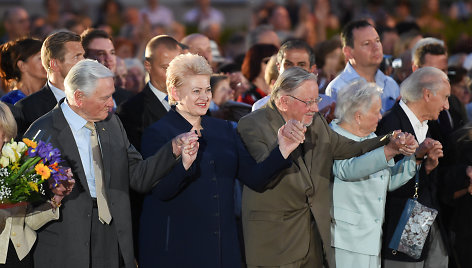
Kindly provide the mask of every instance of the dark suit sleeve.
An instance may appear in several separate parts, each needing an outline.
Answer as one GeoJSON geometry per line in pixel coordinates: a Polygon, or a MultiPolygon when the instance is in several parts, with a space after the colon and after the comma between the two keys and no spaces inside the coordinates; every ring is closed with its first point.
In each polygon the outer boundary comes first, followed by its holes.
{"type": "Polygon", "coordinates": [[[172,146],[170,142],[168,142],[164,145],[151,156],[145,160],[143,160],[141,154],[136,150],[134,146],[129,143],[126,133],[118,118],[115,117],[120,124],[121,134],[124,140],[125,146],[127,146],[127,150],[129,170],[130,187],[139,192],[146,192],[152,189],[160,180],[164,175],[168,173],[177,162],[177,160],[173,157],[172,146]]]}
{"type": "Polygon", "coordinates": [[[317,128],[317,131],[327,131],[329,136],[330,143],[332,148],[333,156],[334,160],[346,159],[358,156],[366,153],[384,145],[388,144],[389,140],[387,139],[381,139],[385,136],[382,135],[375,138],[365,140],[361,142],[358,142],[345,137],[332,130],[328,125],[325,119],[318,113],[318,120],[322,120],[322,123],[324,127],[323,130],[317,128]]]}

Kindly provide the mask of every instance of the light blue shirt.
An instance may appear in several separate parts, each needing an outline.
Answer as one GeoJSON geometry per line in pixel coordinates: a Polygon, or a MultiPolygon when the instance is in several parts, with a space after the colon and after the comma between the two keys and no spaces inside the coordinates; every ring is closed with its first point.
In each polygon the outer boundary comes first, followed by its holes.
{"type": "MultiPolygon", "coordinates": [[[[382,93],[381,97],[382,103],[381,113],[383,114],[392,108],[400,94],[400,90],[398,85],[391,77],[387,76],[378,69],[375,77],[375,81],[377,85],[382,89],[382,93]]],[[[337,98],[337,92],[344,87],[350,83],[359,79],[363,79],[355,70],[350,63],[347,63],[345,68],[334,80],[330,82],[326,89],[326,95],[330,96],[335,99],[337,98]]]]}
{"type": "Polygon", "coordinates": [[[73,111],[65,100],[60,107],[62,110],[66,120],[70,127],[78,149],[80,157],[87,181],[91,197],[96,198],[95,181],[93,163],[93,156],[90,139],[91,133],[89,129],[85,127],[87,121],[79,115],[73,111]]]}
{"type": "Polygon", "coordinates": [[[48,80],[47,82],[56,99],[57,103],[58,102],[66,96],[64,91],[52,85],[52,83],[48,80]]]}

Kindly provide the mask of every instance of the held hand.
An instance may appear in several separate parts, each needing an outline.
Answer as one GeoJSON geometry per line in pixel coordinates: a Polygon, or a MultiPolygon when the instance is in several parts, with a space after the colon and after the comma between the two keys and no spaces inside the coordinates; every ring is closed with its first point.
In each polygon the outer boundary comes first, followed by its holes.
{"type": "Polygon", "coordinates": [[[182,148],[185,144],[193,142],[198,140],[198,136],[195,132],[191,131],[189,132],[180,134],[173,139],[172,142],[173,153],[175,157],[179,157],[182,153],[182,148]]]}
{"type": "Polygon", "coordinates": [[[442,148],[442,144],[438,141],[434,141],[433,144],[433,148],[429,150],[427,154],[427,158],[424,164],[426,173],[428,174],[435,168],[436,168],[439,162],[439,158],[443,157],[444,156],[442,148]]]}
{"type": "Polygon", "coordinates": [[[409,156],[415,153],[416,149],[419,147],[418,143],[413,135],[409,133],[405,133],[403,132],[400,134],[404,136],[399,138],[401,139],[400,140],[404,139],[404,146],[403,146],[398,150],[404,155],[409,156]]]}
{"type": "Polygon", "coordinates": [[[419,146],[415,153],[416,158],[424,158],[425,155],[432,149],[433,149],[436,140],[430,138],[426,138],[419,146]]]}
{"type": "Polygon", "coordinates": [[[55,201],[53,201],[56,206],[60,206],[62,199],[66,196],[70,194],[75,184],[75,180],[71,178],[66,181],[63,181],[55,187],[50,183],[49,187],[54,194],[53,199],[55,201]]]}
{"type": "Polygon", "coordinates": [[[300,122],[295,120],[290,120],[278,130],[278,138],[279,148],[282,154],[285,159],[289,156],[291,152],[297,148],[299,144],[304,142],[305,138],[306,127],[300,122]]]}
{"type": "Polygon", "coordinates": [[[185,169],[186,170],[188,170],[196,158],[197,156],[199,146],[199,142],[197,141],[191,141],[187,143],[186,142],[183,146],[182,155],[182,162],[185,169]]]}
{"type": "Polygon", "coordinates": [[[410,155],[414,153],[418,145],[413,135],[396,130],[394,131],[394,135],[390,138],[390,142],[384,147],[384,151],[387,161],[394,157],[395,155],[399,154],[410,155]]]}

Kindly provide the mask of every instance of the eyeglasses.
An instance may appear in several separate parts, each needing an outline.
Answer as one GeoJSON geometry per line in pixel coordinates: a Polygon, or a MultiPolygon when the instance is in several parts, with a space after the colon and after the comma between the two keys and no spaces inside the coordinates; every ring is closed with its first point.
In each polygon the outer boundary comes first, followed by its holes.
{"type": "Polygon", "coordinates": [[[296,97],[291,95],[286,95],[293,98],[305,104],[307,106],[305,107],[310,107],[314,104],[318,104],[322,101],[322,97],[320,97],[318,96],[315,100],[305,101],[300,99],[296,97]]]}

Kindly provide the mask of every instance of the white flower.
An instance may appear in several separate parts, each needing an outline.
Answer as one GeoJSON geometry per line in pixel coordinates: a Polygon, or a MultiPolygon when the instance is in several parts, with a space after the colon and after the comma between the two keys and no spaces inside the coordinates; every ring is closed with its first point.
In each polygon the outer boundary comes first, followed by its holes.
{"type": "Polygon", "coordinates": [[[2,155],[0,158],[0,165],[3,167],[7,167],[9,164],[9,158],[5,156],[2,155]]]}
{"type": "Polygon", "coordinates": [[[2,151],[2,156],[8,157],[10,161],[10,162],[14,163],[15,162],[19,159],[21,155],[20,154],[16,152],[17,145],[16,142],[11,143],[7,143],[3,146],[2,151]],[[12,144],[14,143],[14,145],[12,144]]]}

